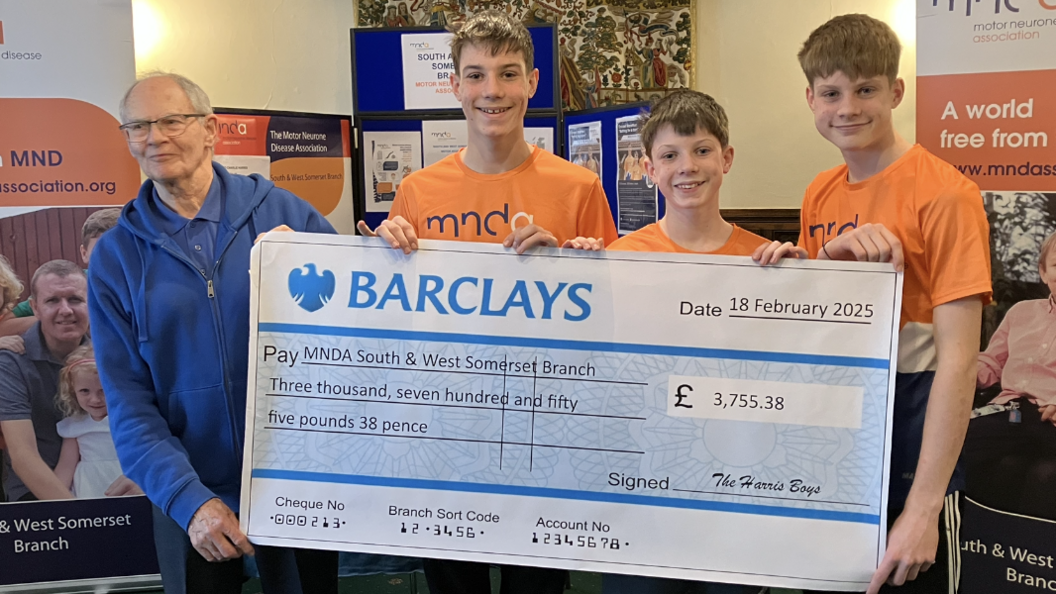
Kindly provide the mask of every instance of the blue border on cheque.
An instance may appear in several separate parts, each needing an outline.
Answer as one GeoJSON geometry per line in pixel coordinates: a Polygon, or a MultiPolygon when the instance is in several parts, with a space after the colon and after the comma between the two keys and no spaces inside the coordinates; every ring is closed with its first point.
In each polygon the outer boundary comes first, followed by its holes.
{"type": "Polygon", "coordinates": [[[480,493],[604,502],[749,514],[837,521],[878,525],[880,521],[879,515],[856,513],[719,502],[600,492],[504,485],[413,479],[291,471],[267,469],[253,469],[252,478],[356,485],[480,493]]]}
{"type": "Polygon", "coordinates": [[[280,333],[433,342],[464,343],[584,351],[610,352],[702,358],[727,359],[881,369],[889,369],[891,363],[885,359],[757,351],[749,351],[672,346],[532,338],[467,334],[324,326],[262,322],[258,324],[258,333],[280,333]]]}

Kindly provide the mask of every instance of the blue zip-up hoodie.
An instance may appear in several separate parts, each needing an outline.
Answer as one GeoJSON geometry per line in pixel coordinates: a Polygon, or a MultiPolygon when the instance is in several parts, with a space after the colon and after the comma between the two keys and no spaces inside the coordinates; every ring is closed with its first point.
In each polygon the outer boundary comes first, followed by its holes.
{"type": "Polygon", "coordinates": [[[145,181],[136,199],[124,208],[117,226],[100,238],[93,252],[89,275],[89,307],[93,340],[100,376],[105,393],[114,443],[125,474],[142,488],[151,501],[186,529],[196,509],[215,496],[238,512],[245,425],[249,329],[250,251],[258,234],[284,224],[296,231],[334,233],[333,227],[309,204],[259,176],[230,175],[222,166],[212,163],[226,205],[219,226],[215,269],[203,275],[184,254],[174,239],[161,233],[161,224],[146,202],[153,200],[154,182],[145,181]]]}

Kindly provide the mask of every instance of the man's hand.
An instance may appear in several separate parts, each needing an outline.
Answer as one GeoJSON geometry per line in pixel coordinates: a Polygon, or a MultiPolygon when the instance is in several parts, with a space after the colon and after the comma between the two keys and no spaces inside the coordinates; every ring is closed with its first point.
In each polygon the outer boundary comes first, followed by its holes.
{"type": "Polygon", "coordinates": [[[233,512],[219,498],[213,498],[202,505],[194,514],[188,528],[188,534],[193,546],[207,561],[215,562],[238,558],[244,554],[253,555],[254,549],[245,534],[240,530],[239,523],[233,512]]]}
{"type": "Polygon", "coordinates": [[[752,259],[763,266],[777,264],[782,258],[804,259],[808,259],[809,255],[805,249],[801,248],[790,242],[785,242],[773,241],[770,243],[761,245],[752,253],[752,259]]]}
{"type": "Polygon", "coordinates": [[[517,229],[504,239],[503,246],[507,248],[513,248],[518,254],[522,254],[530,248],[539,246],[548,247],[557,247],[558,243],[556,237],[546,230],[535,224],[529,224],[527,226],[517,229]]]}
{"type": "MultiPolygon", "coordinates": [[[[920,572],[926,571],[934,564],[939,540],[938,528],[939,518],[934,515],[917,512],[907,508],[896,520],[889,533],[886,553],[870,583],[867,594],[877,594],[885,581],[892,586],[901,586],[907,581],[915,580],[920,572]]],[[[955,542],[948,546],[958,546],[955,542]]]]}
{"type": "Polygon", "coordinates": [[[103,494],[108,497],[119,497],[137,495],[142,495],[143,491],[132,481],[122,474],[110,485],[103,494]]]}
{"type": "Polygon", "coordinates": [[[1039,411],[1041,414],[1041,422],[1049,422],[1056,426],[1056,405],[1047,405],[1039,407],[1039,411]]]}
{"type": "Polygon", "coordinates": [[[418,249],[418,240],[414,227],[402,216],[397,215],[393,219],[383,221],[374,231],[370,230],[365,221],[359,221],[356,226],[360,234],[366,237],[379,237],[388,243],[394,249],[401,249],[406,255],[418,249]]]}
{"type": "Polygon", "coordinates": [[[267,233],[274,232],[294,232],[294,230],[286,225],[280,225],[267,232],[258,234],[258,235],[254,241],[254,245],[261,240],[267,233]]]}
{"type": "Polygon", "coordinates": [[[577,237],[570,240],[566,240],[561,247],[565,249],[570,249],[588,251],[602,251],[604,248],[604,240],[600,238],[581,237],[577,237]]]}
{"type": "Polygon", "coordinates": [[[844,233],[824,244],[817,257],[820,260],[833,260],[879,262],[891,262],[899,273],[904,270],[904,259],[901,241],[881,224],[866,223],[857,228],[844,233]]]}
{"type": "Polygon", "coordinates": [[[11,351],[18,354],[25,354],[25,349],[24,342],[22,337],[17,335],[12,336],[6,336],[0,337],[0,349],[11,351]]]}

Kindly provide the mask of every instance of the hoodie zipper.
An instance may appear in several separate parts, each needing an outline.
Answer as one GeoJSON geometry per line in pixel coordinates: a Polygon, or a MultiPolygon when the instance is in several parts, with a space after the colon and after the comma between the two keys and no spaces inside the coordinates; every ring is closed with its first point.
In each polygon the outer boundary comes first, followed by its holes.
{"type": "MultiPolygon", "coordinates": [[[[219,349],[222,368],[225,402],[229,418],[229,428],[232,438],[232,452],[238,462],[241,463],[243,456],[238,447],[241,441],[236,423],[237,422],[230,379],[231,375],[228,364],[220,314],[218,304],[215,298],[216,293],[213,280],[203,272],[183,254],[162,245],[164,250],[183,262],[199,273],[207,285],[207,295],[210,301],[214,320],[214,329],[219,349]]],[[[213,272],[217,271],[227,250],[234,241],[238,234],[238,230],[232,229],[232,233],[222,248],[213,266],[213,272]]]]}

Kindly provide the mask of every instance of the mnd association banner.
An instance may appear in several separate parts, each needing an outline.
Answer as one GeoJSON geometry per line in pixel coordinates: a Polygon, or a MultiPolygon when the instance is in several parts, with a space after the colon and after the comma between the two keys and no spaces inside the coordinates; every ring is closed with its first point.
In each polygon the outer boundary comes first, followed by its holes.
{"type": "Polygon", "coordinates": [[[919,0],[917,20],[917,141],[964,172],[985,191],[1056,191],[1056,80],[1056,0],[919,0]]]}
{"type": "Polygon", "coordinates": [[[917,0],[917,141],[979,184],[990,224],[994,303],[985,310],[975,406],[962,458],[968,479],[957,553],[951,560],[959,569],[961,594],[1020,593],[1056,590],[1052,545],[1056,542],[1056,457],[1052,452],[1056,429],[1038,413],[1052,399],[1051,384],[1039,379],[1056,371],[1056,314],[1051,313],[1050,290],[1041,277],[1042,246],[1056,228],[1056,0],[917,0]],[[1042,312],[1028,320],[1024,312],[1042,312]]]}
{"type": "Polygon", "coordinates": [[[56,206],[121,205],[134,196],[140,182],[139,170],[120,132],[117,111],[121,96],[135,78],[131,0],[0,0],[0,216],[11,216],[25,211],[56,206]]]}
{"type": "Polygon", "coordinates": [[[310,203],[329,220],[339,233],[351,234],[354,230],[354,206],[352,190],[352,172],[350,120],[343,116],[217,108],[220,138],[216,146],[216,159],[231,172],[244,175],[259,174],[310,203]]]}

